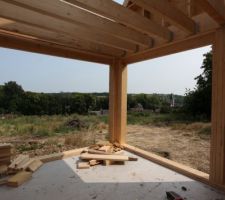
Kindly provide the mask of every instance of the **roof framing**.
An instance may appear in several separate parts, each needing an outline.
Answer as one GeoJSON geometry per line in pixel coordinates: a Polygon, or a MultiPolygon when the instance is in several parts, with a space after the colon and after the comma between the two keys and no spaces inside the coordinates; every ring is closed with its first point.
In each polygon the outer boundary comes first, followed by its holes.
{"type": "Polygon", "coordinates": [[[99,56],[108,57],[112,60],[116,58],[121,59],[130,63],[154,57],[152,55],[158,55],[159,49],[186,41],[189,39],[196,38],[214,31],[225,23],[224,0],[212,1],[214,0],[197,0],[193,2],[192,0],[129,0],[125,1],[123,6],[111,0],[19,0],[0,0],[0,31],[11,33],[10,38],[17,34],[16,41],[20,35],[20,40],[29,38],[29,41],[35,39],[34,44],[38,41],[42,43],[58,45],[57,48],[61,47],[80,52],[99,56]],[[198,12],[190,12],[194,10],[198,10],[198,12]]]}

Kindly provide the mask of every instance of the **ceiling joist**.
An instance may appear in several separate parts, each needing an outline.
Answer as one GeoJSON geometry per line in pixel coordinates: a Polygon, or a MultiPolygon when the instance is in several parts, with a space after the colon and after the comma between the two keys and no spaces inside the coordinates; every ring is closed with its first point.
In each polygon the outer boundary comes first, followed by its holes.
{"type": "Polygon", "coordinates": [[[172,37],[172,34],[170,30],[136,13],[111,0],[64,0],[76,6],[89,10],[93,12],[104,16],[135,29],[148,35],[154,37],[158,37],[167,41],[171,41],[172,37]]]}
{"type": "Polygon", "coordinates": [[[196,2],[195,3],[202,9],[212,18],[218,23],[218,24],[223,25],[225,24],[225,5],[224,0],[196,0],[196,2]]]}
{"type": "Polygon", "coordinates": [[[20,33],[25,35],[29,35],[40,39],[43,40],[56,43],[61,45],[65,45],[72,48],[84,50],[88,52],[91,52],[100,54],[105,55],[109,55],[115,57],[120,57],[126,54],[125,53],[125,52],[121,50],[91,42],[78,38],[74,38],[67,36],[68,35],[58,33],[35,27],[34,27],[24,24],[1,18],[0,19],[0,29],[5,30],[11,32],[15,32],[20,33]]]}
{"type": "Polygon", "coordinates": [[[149,36],[117,23],[111,21],[107,19],[86,11],[77,7],[69,5],[70,4],[57,0],[31,0],[33,1],[27,0],[14,0],[14,2],[17,2],[25,6],[29,6],[45,13],[51,14],[51,16],[73,23],[79,23],[90,27],[96,28],[104,32],[112,35],[119,38],[142,46],[147,48],[151,46],[152,40],[149,36]]]}
{"type": "Polygon", "coordinates": [[[168,21],[188,33],[193,34],[196,32],[196,25],[194,21],[186,15],[180,10],[174,6],[166,0],[130,0],[133,2],[143,8],[151,11],[152,10],[153,10],[164,16],[168,21]]]}
{"type": "Polygon", "coordinates": [[[72,37],[79,37],[90,41],[95,42],[119,49],[131,52],[135,52],[137,49],[136,45],[121,39],[117,38],[113,36],[101,33],[101,32],[97,33],[93,33],[93,31],[87,27],[80,26],[74,23],[70,23],[50,16],[46,13],[47,14],[40,13],[35,9],[29,8],[25,8],[19,3],[12,0],[0,0],[0,17],[8,19],[25,24],[36,27],[48,30],[57,32],[68,35],[72,37]]]}

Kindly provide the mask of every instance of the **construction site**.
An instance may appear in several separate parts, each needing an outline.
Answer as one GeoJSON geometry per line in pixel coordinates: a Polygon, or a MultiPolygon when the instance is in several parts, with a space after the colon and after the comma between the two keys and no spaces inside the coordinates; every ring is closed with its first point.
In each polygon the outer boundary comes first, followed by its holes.
{"type": "MultiPolygon", "coordinates": [[[[225,69],[225,0],[125,0],[122,5],[115,1],[107,0],[0,0],[0,47],[66,58],[102,64],[109,66],[109,114],[108,126],[109,136],[108,141],[102,141],[80,148],[50,154],[30,156],[26,154],[15,154],[15,148],[13,143],[0,142],[0,199],[7,200],[18,200],[35,199],[39,200],[86,199],[135,199],[201,200],[225,200],[225,69]],[[209,173],[203,172],[180,163],[130,145],[127,135],[128,131],[127,122],[127,81],[129,64],[136,63],[206,46],[212,45],[212,95],[209,173]]],[[[85,126],[80,121],[73,120],[73,125],[85,126]]],[[[199,163],[204,163],[201,156],[199,156],[199,163]]]]}

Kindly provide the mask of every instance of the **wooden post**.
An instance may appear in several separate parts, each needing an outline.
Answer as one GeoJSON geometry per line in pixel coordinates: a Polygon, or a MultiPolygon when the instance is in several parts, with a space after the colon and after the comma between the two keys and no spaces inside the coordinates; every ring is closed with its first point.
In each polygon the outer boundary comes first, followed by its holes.
{"type": "Polygon", "coordinates": [[[125,143],[126,132],[127,118],[127,66],[120,61],[122,60],[114,60],[113,64],[110,67],[110,79],[109,108],[109,125],[110,141],[113,142],[118,142],[122,144],[125,143]]]}
{"type": "Polygon", "coordinates": [[[214,44],[213,45],[213,62],[212,85],[212,126],[211,145],[210,168],[210,181],[216,185],[225,186],[225,26],[216,31],[214,44]]]}

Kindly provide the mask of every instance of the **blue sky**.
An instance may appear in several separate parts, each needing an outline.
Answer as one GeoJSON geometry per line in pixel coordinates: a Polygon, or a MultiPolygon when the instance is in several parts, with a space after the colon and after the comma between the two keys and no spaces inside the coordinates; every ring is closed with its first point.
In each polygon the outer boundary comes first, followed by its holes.
{"type": "MultiPolygon", "coordinates": [[[[74,91],[81,92],[103,92],[108,91],[109,76],[109,67],[106,65],[97,64],[69,59],[62,58],[8,49],[0,48],[0,85],[11,80],[15,81],[19,84],[26,90],[40,92],[70,92],[74,91]]],[[[205,47],[194,50],[150,60],[134,64],[128,66],[128,93],[169,93],[184,94],[186,88],[193,88],[195,84],[194,78],[201,73],[200,67],[202,63],[203,54],[209,51],[211,47],[205,47]]]]}

